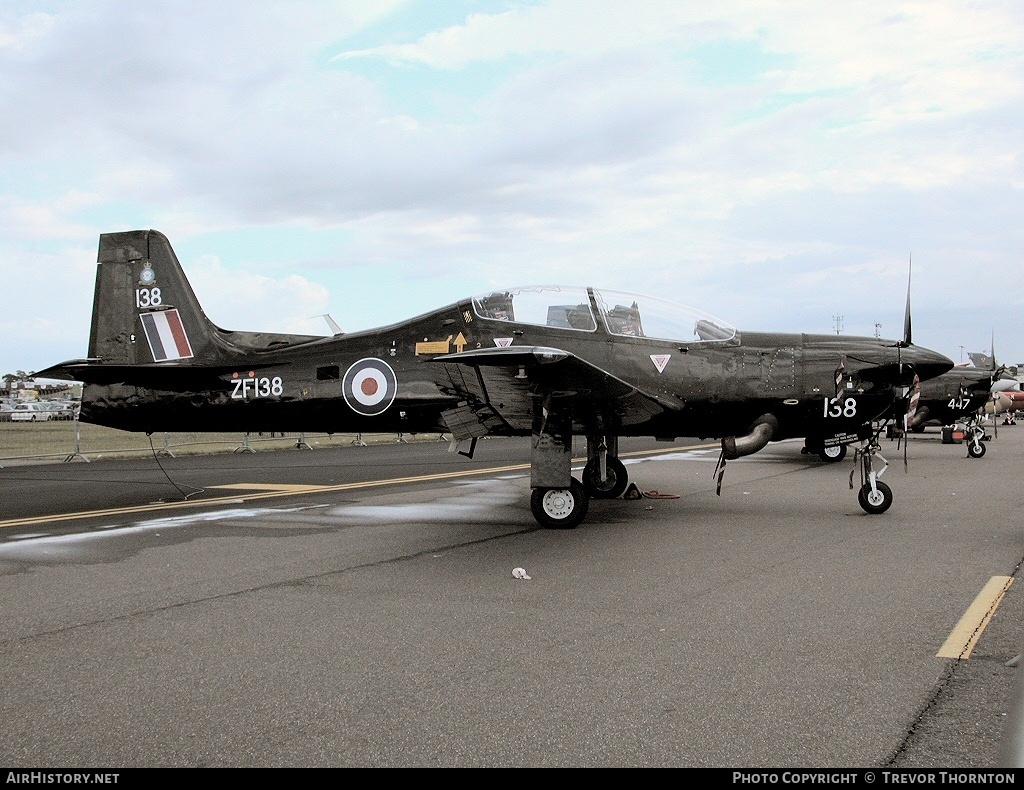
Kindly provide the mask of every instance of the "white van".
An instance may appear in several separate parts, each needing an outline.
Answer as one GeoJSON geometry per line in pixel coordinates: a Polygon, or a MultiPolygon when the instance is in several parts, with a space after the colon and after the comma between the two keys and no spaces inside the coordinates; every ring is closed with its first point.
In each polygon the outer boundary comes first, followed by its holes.
{"type": "Polygon", "coordinates": [[[55,412],[49,405],[41,402],[31,402],[16,404],[11,414],[11,421],[48,421],[54,418],[55,412]]]}

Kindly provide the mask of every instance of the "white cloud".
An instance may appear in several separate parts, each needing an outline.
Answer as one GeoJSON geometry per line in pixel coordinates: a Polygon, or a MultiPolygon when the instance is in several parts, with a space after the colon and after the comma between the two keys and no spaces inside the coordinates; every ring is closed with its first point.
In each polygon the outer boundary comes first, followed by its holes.
{"type": "Polygon", "coordinates": [[[50,30],[54,22],[54,17],[50,14],[39,12],[31,12],[19,17],[12,8],[8,7],[0,10],[0,49],[16,52],[22,50],[47,34],[50,30]]]}
{"type": "MultiPolygon", "coordinates": [[[[103,203],[101,196],[94,192],[87,193],[74,190],[65,194],[47,199],[36,199],[19,195],[0,195],[0,235],[8,242],[21,241],[29,243],[43,239],[80,240],[93,230],[87,223],[73,221],[70,217],[103,203]]],[[[4,269],[4,262],[0,260],[0,272],[4,269]]]]}
{"type": "Polygon", "coordinates": [[[224,329],[325,335],[327,325],[320,316],[327,312],[328,292],[324,286],[310,281],[298,274],[285,275],[279,278],[227,269],[216,256],[207,255],[200,258],[189,268],[187,275],[207,316],[224,329]]]}

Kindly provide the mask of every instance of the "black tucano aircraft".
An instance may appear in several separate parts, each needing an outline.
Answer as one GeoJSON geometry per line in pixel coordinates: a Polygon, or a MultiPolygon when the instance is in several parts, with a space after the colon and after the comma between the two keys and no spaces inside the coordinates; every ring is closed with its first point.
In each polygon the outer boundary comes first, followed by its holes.
{"type": "Polygon", "coordinates": [[[985,367],[957,365],[952,369],[921,384],[917,406],[913,416],[907,420],[907,429],[917,433],[923,432],[927,424],[951,426],[957,423],[964,423],[967,429],[966,441],[969,457],[979,458],[985,455],[986,449],[984,441],[988,438],[981,424],[986,405],[993,401],[993,388],[1007,368],[996,366],[994,350],[992,356],[970,354],[972,360],[976,357],[983,358],[985,367]]]}
{"type": "Polygon", "coordinates": [[[493,291],[384,328],[329,337],[231,331],[218,328],[205,316],[165,235],[151,229],[101,235],[88,359],[65,362],[36,375],[84,382],[81,420],[133,431],[283,431],[449,433],[471,458],[478,437],[531,435],[531,509],[539,524],[551,528],[573,528],[585,518],[590,498],[617,498],[627,487],[627,471],[617,456],[619,436],[720,438],[721,463],[757,452],[771,441],[801,436],[816,451],[860,441],[861,474],[860,505],[871,514],[885,511],[893,495],[870,465],[879,448],[875,423],[905,415],[907,391],[918,381],[939,375],[954,365],[947,357],[910,344],[908,320],[904,341],[833,335],[743,333],[704,313],[653,298],[585,287],[535,287],[493,291]],[[571,475],[572,436],[586,436],[588,461],[579,480],[571,475]]]}
{"type": "Polygon", "coordinates": [[[946,426],[971,418],[992,399],[993,372],[975,368],[958,366],[940,376],[921,384],[921,393],[915,417],[909,422],[910,429],[918,433],[929,423],[946,426]]]}

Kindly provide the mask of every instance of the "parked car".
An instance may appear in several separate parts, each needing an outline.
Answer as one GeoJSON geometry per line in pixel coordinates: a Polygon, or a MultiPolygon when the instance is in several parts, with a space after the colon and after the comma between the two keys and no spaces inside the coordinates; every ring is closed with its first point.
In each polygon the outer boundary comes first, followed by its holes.
{"type": "Polygon", "coordinates": [[[57,420],[73,420],[76,414],[77,404],[69,401],[52,401],[46,403],[54,411],[52,419],[57,420]]]}
{"type": "Polygon", "coordinates": [[[39,402],[18,403],[11,412],[11,421],[49,421],[55,418],[54,416],[57,412],[48,404],[39,402]]]}

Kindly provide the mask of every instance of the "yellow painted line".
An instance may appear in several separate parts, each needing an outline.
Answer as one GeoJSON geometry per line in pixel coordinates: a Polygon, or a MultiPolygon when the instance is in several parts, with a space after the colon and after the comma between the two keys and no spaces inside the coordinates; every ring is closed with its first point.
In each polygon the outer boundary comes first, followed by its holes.
{"type": "Polygon", "coordinates": [[[940,658],[968,659],[984,629],[992,618],[999,603],[1013,581],[1013,577],[1005,576],[994,576],[987,583],[964,614],[936,656],[940,658]]]}
{"type": "Polygon", "coordinates": [[[323,490],[323,486],[315,485],[293,484],[266,484],[244,483],[206,486],[209,489],[226,489],[259,491],[289,493],[298,493],[323,490]]]}
{"type": "MultiPolygon", "coordinates": [[[[0,521],[0,528],[21,527],[87,519],[157,512],[176,509],[238,503],[262,499],[295,496],[303,494],[341,491],[491,474],[530,469],[530,464],[522,464],[433,474],[410,477],[385,479],[327,486],[245,484],[212,486],[208,488],[251,490],[255,493],[201,499],[154,503],[135,506],[32,517],[0,521]]],[[[719,446],[716,444],[631,452],[620,454],[619,458],[673,453],[682,450],[704,449],[719,446]]]]}

